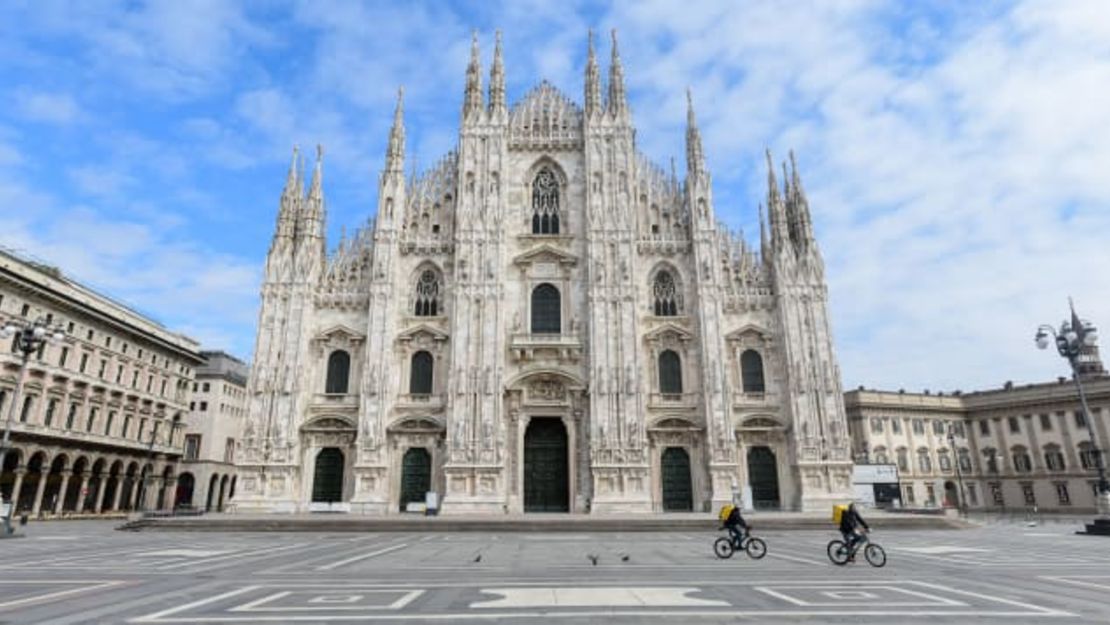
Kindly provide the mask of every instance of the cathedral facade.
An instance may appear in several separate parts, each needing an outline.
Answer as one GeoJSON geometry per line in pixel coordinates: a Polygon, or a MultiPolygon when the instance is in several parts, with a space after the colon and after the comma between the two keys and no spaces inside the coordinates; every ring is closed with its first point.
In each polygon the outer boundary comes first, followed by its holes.
{"type": "Polygon", "coordinates": [[[581,106],[544,81],[509,107],[499,36],[486,92],[476,38],[467,70],[457,149],[422,174],[405,174],[405,131],[400,93],[386,152],[376,215],[365,227],[328,250],[320,152],[308,181],[296,153],[281,197],[275,233],[266,263],[247,422],[239,455],[238,511],[344,510],[382,515],[412,509],[435,491],[442,513],[707,511],[742,496],[757,507],[813,511],[850,496],[852,463],[839,374],[828,320],[826,280],[805,194],[792,162],[780,186],[771,168],[758,250],[719,224],[692,102],[688,111],[685,176],[662,170],[638,151],[614,34],[605,96],[591,36],[581,106]]]}

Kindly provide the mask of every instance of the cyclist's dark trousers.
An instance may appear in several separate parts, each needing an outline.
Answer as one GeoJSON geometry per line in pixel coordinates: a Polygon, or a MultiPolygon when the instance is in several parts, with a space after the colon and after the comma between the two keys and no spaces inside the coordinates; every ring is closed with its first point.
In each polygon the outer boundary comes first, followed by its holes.
{"type": "Polygon", "coordinates": [[[849,550],[853,549],[855,545],[859,542],[860,537],[859,534],[854,531],[849,532],[842,532],[843,539],[846,545],[849,550]]]}
{"type": "Polygon", "coordinates": [[[737,525],[729,526],[728,529],[734,543],[735,544],[739,545],[743,539],[743,531],[741,527],[737,525]]]}

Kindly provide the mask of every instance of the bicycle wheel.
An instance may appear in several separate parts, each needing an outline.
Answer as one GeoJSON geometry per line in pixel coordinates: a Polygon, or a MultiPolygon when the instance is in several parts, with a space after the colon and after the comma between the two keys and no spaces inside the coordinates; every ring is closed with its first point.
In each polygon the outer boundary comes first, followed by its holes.
{"type": "Polygon", "coordinates": [[[885,552],[881,546],[870,542],[865,548],[864,553],[865,557],[870,564],[875,567],[883,567],[886,563],[886,556],[885,552]]]}
{"type": "Polygon", "coordinates": [[[828,543],[827,550],[827,554],[831,562],[837,565],[843,565],[847,563],[849,556],[847,545],[842,540],[833,540],[828,543]]]}
{"type": "Polygon", "coordinates": [[[718,558],[725,559],[730,558],[733,554],[734,550],[732,544],[731,539],[726,537],[720,537],[715,541],[713,546],[714,552],[718,558]]]}
{"type": "Polygon", "coordinates": [[[762,539],[756,538],[749,538],[746,542],[745,549],[750,558],[757,560],[763,558],[767,552],[767,548],[766,544],[762,539]]]}

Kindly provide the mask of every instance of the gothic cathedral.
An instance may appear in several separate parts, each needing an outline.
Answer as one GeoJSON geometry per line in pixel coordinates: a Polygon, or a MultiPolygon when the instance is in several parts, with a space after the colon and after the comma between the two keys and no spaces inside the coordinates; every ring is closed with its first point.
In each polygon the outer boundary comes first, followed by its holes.
{"type": "Polygon", "coordinates": [[[343,510],[369,514],[397,514],[435,492],[443,514],[557,512],[605,514],[711,510],[738,497],[760,509],[825,510],[830,502],[850,498],[851,456],[839,372],[831,337],[823,263],[814,235],[807,200],[792,160],[780,187],[768,157],[767,221],[757,250],[716,222],[711,185],[692,104],[688,107],[685,177],[660,169],[638,151],[614,34],[605,98],[591,36],[582,107],[544,81],[508,107],[500,36],[484,94],[477,38],[467,70],[457,149],[422,174],[406,176],[403,106],[399,95],[380,182],[376,218],[328,252],[320,153],[307,188],[296,153],[282,194],[275,233],[267,259],[235,508],[241,511],[343,510]]]}

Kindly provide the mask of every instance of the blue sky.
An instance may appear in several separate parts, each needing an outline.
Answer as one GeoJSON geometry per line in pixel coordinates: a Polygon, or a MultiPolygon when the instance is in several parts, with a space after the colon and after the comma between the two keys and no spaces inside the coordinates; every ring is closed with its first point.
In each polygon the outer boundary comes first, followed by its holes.
{"type": "Polygon", "coordinates": [[[640,148],[664,167],[673,155],[681,164],[686,86],[692,89],[705,142],[719,218],[756,240],[755,209],[764,193],[763,149],[796,150],[828,267],[833,323],[845,386],[953,390],[1048,379],[1064,373],[1064,362],[1032,349],[1036,324],[1062,320],[1071,293],[1083,315],[1106,327],[1110,322],[1110,119],[1110,9],[1101,0],[1044,2],[666,2],[591,3],[555,2],[396,3],[186,0],[155,2],[7,2],[0,10],[0,94],[0,244],[39,257],[207,344],[251,357],[259,280],[291,147],[324,144],[330,235],[371,217],[396,87],[405,85],[409,159],[427,167],[454,145],[471,29],[478,29],[487,69],[495,28],[503,29],[510,100],[545,78],[580,101],[586,30],[617,28],[640,148]]]}

